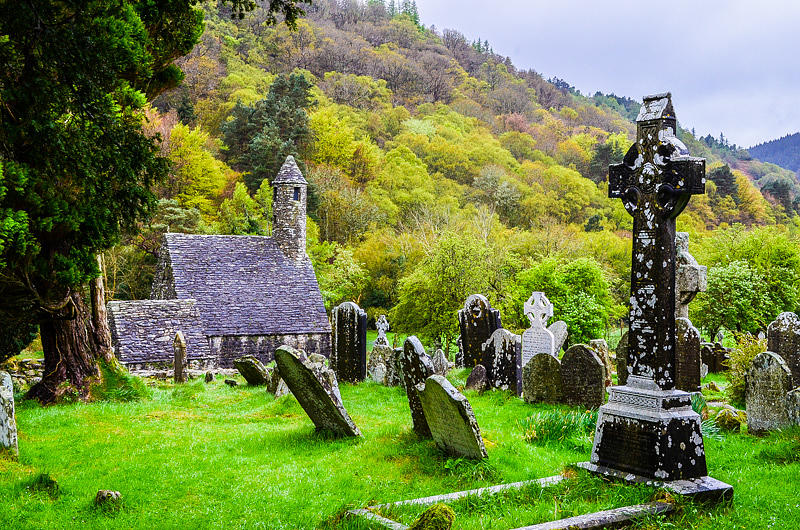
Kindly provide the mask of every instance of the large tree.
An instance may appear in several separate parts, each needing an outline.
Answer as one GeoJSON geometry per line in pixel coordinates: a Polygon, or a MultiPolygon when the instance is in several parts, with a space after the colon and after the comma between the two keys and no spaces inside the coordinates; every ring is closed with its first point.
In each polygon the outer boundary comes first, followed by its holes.
{"type": "MultiPolygon", "coordinates": [[[[45,359],[45,375],[28,395],[49,403],[66,389],[86,396],[90,381],[101,376],[97,363],[112,356],[102,329],[102,313],[92,315],[84,287],[98,276],[97,254],[115,243],[122,231],[133,228],[135,221],[149,214],[155,202],[150,189],[168,170],[166,159],[159,156],[157,139],[146,136],[142,129],[145,101],[178,84],[183,74],[171,63],[191,50],[203,30],[203,15],[195,0],[32,0],[0,3],[0,316],[3,328],[39,325],[45,359]]],[[[273,0],[267,8],[272,20],[281,13],[291,25],[300,13],[296,0],[273,0]]],[[[235,16],[255,7],[253,0],[230,0],[235,16]]],[[[95,286],[92,299],[100,299],[95,286]]]]}

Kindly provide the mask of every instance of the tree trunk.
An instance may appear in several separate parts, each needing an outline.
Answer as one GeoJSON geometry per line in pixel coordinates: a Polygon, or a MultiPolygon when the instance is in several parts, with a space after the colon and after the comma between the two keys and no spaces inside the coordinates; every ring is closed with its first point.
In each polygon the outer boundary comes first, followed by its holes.
{"type": "Polygon", "coordinates": [[[109,363],[113,362],[113,357],[111,333],[108,322],[105,298],[104,280],[105,268],[101,254],[97,254],[97,259],[100,275],[91,282],[90,287],[92,310],[93,338],[96,344],[98,352],[103,360],[109,363]]]}
{"type": "Polygon", "coordinates": [[[93,335],[92,316],[83,299],[82,293],[75,289],[70,296],[70,300],[63,314],[51,315],[40,321],[40,331],[45,363],[43,379],[29,390],[27,397],[35,399],[44,404],[52,403],[59,400],[64,395],[72,393],[74,398],[82,399],[87,397],[90,383],[101,375],[97,361],[100,357],[93,335]]]}

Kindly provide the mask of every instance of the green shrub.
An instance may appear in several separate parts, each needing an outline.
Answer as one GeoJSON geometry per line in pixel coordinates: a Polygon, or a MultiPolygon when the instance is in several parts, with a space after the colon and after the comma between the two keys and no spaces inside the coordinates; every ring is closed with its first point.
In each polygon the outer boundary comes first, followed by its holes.
{"type": "Polygon", "coordinates": [[[731,350],[728,363],[729,367],[729,383],[726,389],[727,396],[734,405],[741,406],[744,404],[745,396],[745,377],[754,358],[760,353],[766,351],[766,339],[760,339],[748,333],[738,335],[736,347],[731,350]]]}
{"type": "Polygon", "coordinates": [[[415,522],[410,525],[409,530],[450,530],[455,520],[455,514],[451,507],[444,504],[435,504],[423,512],[415,522]]]}
{"type": "Polygon", "coordinates": [[[125,367],[115,360],[111,363],[101,362],[100,367],[102,376],[100,382],[91,386],[90,391],[91,396],[94,400],[123,402],[136,401],[147,398],[151,398],[152,394],[150,390],[141,378],[130,375],[125,367]]]}

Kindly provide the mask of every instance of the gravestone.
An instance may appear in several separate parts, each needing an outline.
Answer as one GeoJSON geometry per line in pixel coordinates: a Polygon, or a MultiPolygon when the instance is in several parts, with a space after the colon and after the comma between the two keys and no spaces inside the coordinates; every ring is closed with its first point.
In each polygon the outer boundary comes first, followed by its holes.
{"type": "Polygon", "coordinates": [[[701,392],[701,337],[699,331],[692,324],[688,318],[680,317],[676,319],[676,377],[675,388],[692,393],[701,392]]]}
{"type": "Polygon", "coordinates": [[[729,349],[722,346],[720,342],[710,343],[703,342],[701,345],[701,362],[708,366],[708,371],[712,373],[719,373],[727,370],[727,362],[729,358],[729,349]]]}
{"type": "Polygon", "coordinates": [[[698,293],[706,291],[707,285],[707,267],[699,265],[695,258],[689,253],[689,234],[685,232],[676,232],[676,286],[675,291],[676,301],[675,318],[688,318],[688,306],[698,293]]]}
{"type": "Polygon", "coordinates": [[[605,371],[605,386],[611,386],[612,382],[612,369],[609,348],[607,342],[603,339],[591,339],[589,345],[597,354],[603,363],[605,371]]]}
{"type": "Polygon", "coordinates": [[[446,376],[452,366],[441,348],[437,348],[432,358],[432,362],[434,369],[434,373],[442,376],[446,376]]]}
{"type": "Polygon", "coordinates": [[[464,367],[464,360],[461,335],[456,340],[457,351],[455,357],[455,365],[458,367],[464,367]]]}
{"type": "Polygon", "coordinates": [[[439,375],[433,375],[416,387],[432,437],[439,448],[443,451],[453,456],[471,459],[482,459],[488,456],[481,436],[479,428],[469,401],[445,378],[439,375]]]}
{"type": "Polygon", "coordinates": [[[576,344],[569,348],[565,353],[561,362],[561,371],[563,402],[569,405],[578,405],[588,409],[600,407],[603,403],[605,398],[605,368],[598,355],[589,347],[583,344],[576,344]]]}
{"type": "Polygon", "coordinates": [[[530,321],[530,327],[523,332],[522,339],[522,363],[524,367],[534,355],[541,354],[557,355],[554,334],[546,327],[548,319],[553,316],[553,306],[543,292],[533,292],[524,305],[524,313],[530,321]]]}
{"type": "Polygon", "coordinates": [[[332,312],[333,344],[330,363],[339,380],[354,383],[362,381],[366,378],[366,312],[353,302],[345,302],[334,308],[332,312]]]}
{"type": "Polygon", "coordinates": [[[800,425],[800,387],[797,387],[787,393],[787,398],[786,396],[789,420],[792,425],[800,425]]]}
{"type": "Polygon", "coordinates": [[[629,375],[625,386],[611,387],[608,403],[600,408],[591,459],[580,466],[596,472],[636,479],[686,482],[683,492],[728,497],[732,494],[732,487],[708,477],[699,415],[692,410],[690,394],[675,388],[676,374],[676,258],[675,235],[676,218],[685,207],[692,195],[705,193],[705,160],[688,156],[688,150],[676,136],[677,122],[669,93],[645,97],[637,119],[637,137],[621,163],[609,167],[609,197],[622,199],[626,211],[633,217],[631,287],[627,365],[629,375]]]}
{"type": "Polygon", "coordinates": [[[396,386],[400,384],[400,372],[398,364],[398,355],[397,350],[387,345],[379,344],[377,339],[369,358],[367,370],[370,378],[379,383],[388,386],[396,386]]]}
{"type": "Polygon", "coordinates": [[[511,391],[517,395],[522,394],[521,337],[503,328],[498,328],[482,346],[483,356],[487,363],[486,367],[486,379],[488,387],[511,391]]]}
{"type": "Polygon", "coordinates": [[[774,352],[767,351],[761,353],[754,358],[747,373],[745,394],[748,430],[752,434],[757,434],[788,427],[791,423],[787,400],[787,394],[792,388],[792,373],[782,357],[774,352]]]}
{"type": "Polygon", "coordinates": [[[269,371],[259,359],[252,355],[246,355],[234,360],[234,366],[246,380],[249,385],[256,386],[260,386],[267,385],[271,379],[271,375],[269,371]]]}
{"type": "Polygon", "coordinates": [[[324,356],[313,354],[308,356],[303,352],[285,345],[278,348],[275,353],[275,359],[281,378],[312,421],[318,431],[326,431],[339,436],[361,436],[360,432],[349,416],[342,403],[335,372],[326,365],[328,361],[324,356]]]}
{"type": "Polygon", "coordinates": [[[18,458],[19,453],[18,449],[17,430],[15,418],[15,408],[13,387],[13,383],[9,372],[0,371],[0,457],[5,454],[9,455],[14,459],[18,458]]]}
{"type": "Polygon", "coordinates": [[[791,312],[783,312],[768,326],[767,337],[767,350],[774,352],[781,356],[791,370],[794,381],[800,383],[800,318],[795,314],[791,312]]]}
{"type": "Polygon", "coordinates": [[[433,363],[416,336],[409,336],[405,341],[400,357],[401,378],[403,386],[406,391],[412,418],[413,429],[420,437],[431,438],[431,432],[427,423],[416,387],[434,374],[433,363]]]}
{"type": "Polygon", "coordinates": [[[381,314],[376,321],[376,327],[378,334],[373,346],[383,346],[390,347],[386,334],[390,327],[387,318],[385,314],[381,314]]]}
{"type": "Polygon", "coordinates": [[[563,398],[563,390],[561,368],[561,363],[556,357],[549,355],[535,355],[523,369],[523,392],[524,400],[529,403],[561,403],[563,398]]]}
{"type": "Polygon", "coordinates": [[[465,384],[465,389],[481,392],[485,391],[488,385],[485,366],[481,365],[477,365],[472,370],[470,374],[467,378],[465,384]]]}
{"type": "Polygon", "coordinates": [[[627,384],[628,373],[627,364],[628,338],[628,332],[625,331],[618,342],[615,354],[616,358],[617,380],[619,386],[623,386],[627,384]]]}
{"type": "Polygon", "coordinates": [[[185,383],[187,380],[187,362],[186,341],[182,332],[183,331],[177,331],[173,342],[174,358],[174,383],[185,383]]]}
{"type": "Polygon", "coordinates": [[[563,321],[559,320],[548,326],[548,330],[553,334],[554,340],[554,356],[558,357],[559,353],[564,346],[565,343],[568,336],[568,329],[566,323],[563,321]]]}
{"type": "Polygon", "coordinates": [[[466,299],[463,309],[458,311],[458,317],[460,329],[461,347],[461,356],[456,360],[462,362],[459,366],[472,367],[483,363],[482,350],[482,345],[491,335],[497,329],[501,327],[501,318],[498,310],[491,307],[488,300],[483,295],[473,294],[466,299]]]}

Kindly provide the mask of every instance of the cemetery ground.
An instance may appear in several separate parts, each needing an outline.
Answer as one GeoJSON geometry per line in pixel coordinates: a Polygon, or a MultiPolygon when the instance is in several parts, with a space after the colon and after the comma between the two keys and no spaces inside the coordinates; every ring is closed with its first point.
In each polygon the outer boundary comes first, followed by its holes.
{"type": "MultiPolygon", "coordinates": [[[[490,458],[479,464],[442,455],[431,440],[418,440],[413,433],[404,391],[371,383],[340,385],[344,404],[363,433],[363,439],[331,439],[319,434],[292,395],[276,399],[261,387],[247,387],[239,377],[239,387],[227,387],[220,377],[208,385],[200,379],[178,386],[165,382],[150,382],[148,396],[138,401],[78,403],[43,408],[31,401],[19,401],[17,417],[20,435],[21,462],[0,459],[0,528],[62,528],[66,527],[133,528],[223,527],[230,528],[370,528],[366,522],[345,517],[346,509],[555,475],[564,472],[566,465],[589,459],[595,414],[563,406],[529,405],[505,392],[465,393],[472,403],[490,458]],[[99,488],[121,491],[124,500],[118,512],[94,508],[92,501],[99,488]],[[59,492],[49,492],[41,486],[43,473],[58,481],[59,492]]],[[[706,507],[677,500],[677,513],[667,517],[651,517],[636,524],[645,528],[799,528],[800,516],[800,429],[758,437],[733,432],[705,440],[711,475],[735,486],[733,506],[706,507]]],[[[452,504],[457,517],[454,528],[507,529],[671,496],[648,487],[620,485],[567,467],[568,480],[550,488],[528,487],[490,497],[468,498],[452,504]]],[[[384,514],[409,525],[422,508],[385,509],[384,514]]],[[[455,370],[448,378],[458,387],[463,387],[468,370],[455,370]]]]}

